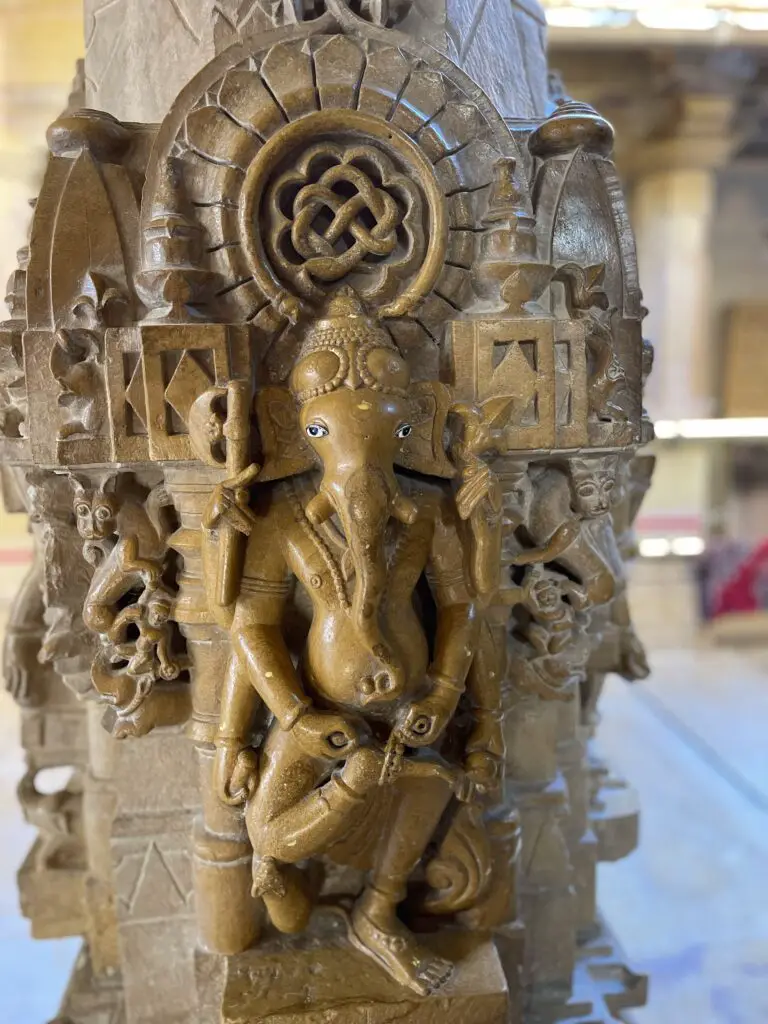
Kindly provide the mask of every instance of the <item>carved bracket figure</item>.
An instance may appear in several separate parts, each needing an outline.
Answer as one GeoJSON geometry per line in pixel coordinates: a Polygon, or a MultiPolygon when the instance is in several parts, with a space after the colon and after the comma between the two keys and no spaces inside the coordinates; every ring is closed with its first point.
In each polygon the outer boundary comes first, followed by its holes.
{"type": "MultiPolygon", "coordinates": [[[[163,509],[173,503],[162,484],[151,490],[143,501],[131,493],[121,497],[118,493],[119,478],[113,474],[92,490],[75,478],[74,507],[78,532],[83,541],[83,556],[95,569],[82,613],[86,625],[101,636],[102,646],[93,663],[92,683],[118,719],[130,719],[142,706],[152,692],[157,681],[174,682],[188,665],[186,657],[175,652],[172,625],[173,597],[163,584],[167,571],[169,527],[163,517],[163,509]]],[[[120,730],[120,724],[113,722],[113,730],[120,730]]]]}
{"type": "Polygon", "coordinates": [[[66,863],[67,855],[79,857],[82,849],[81,820],[82,786],[76,777],[69,781],[65,788],[57,792],[43,793],[37,789],[35,782],[39,769],[31,765],[19,783],[17,793],[27,823],[38,830],[38,841],[35,853],[37,870],[43,870],[66,863]]]}

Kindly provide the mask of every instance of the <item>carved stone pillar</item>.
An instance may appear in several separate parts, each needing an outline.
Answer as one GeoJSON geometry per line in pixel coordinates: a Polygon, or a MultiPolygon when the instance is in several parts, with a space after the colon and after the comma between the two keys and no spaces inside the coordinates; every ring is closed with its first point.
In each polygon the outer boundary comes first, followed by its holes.
{"type": "Polygon", "coordinates": [[[715,381],[716,362],[712,332],[712,249],[717,243],[712,234],[717,172],[730,155],[734,144],[733,121],[738,96],[732,91],[684,92],[680,97],[675,118],[662,137],[644,141],[626,161],[632,184],[632,215],[638,243],[639,266],[645,303],[650,311],[644,327],[647,336],[657,343],[654,370],[647,392],[648,408],[654,417],[666,419],[716,416],[715,381]]]}
{"type": "Polygon", "coordinates": [[[498,3],[329,0],[323,4],[169,0],[102,0],[87,4],[87,105],[49,128],[50,155],[21,272],[26,294],[2,329],[2,456],[38,487],[43,597],[26,617],[49,626],[43,646],[62,681],[89,703],[82,930],[88,947],[62,1012],[82,1024],[105,1012],[128,1024],[300,1024],[321,1019],[501,1024],[608,1018],[608,1006],[636,1004],[642,995],[595,922],[592,771],[584,754],[601,673],[622,668],[631,633],[615,522],[624,472],[650,434],[641,394],[648,368],[633,239],[612,157],[613,128],[587,104],[547,99],[542,16],[532,0],[498,3]]]}
{"type": "MultiPolygon", "coordinates": [[[[85,0],[87,106],[109,112],[122,120],[161,121],[181,88],[217,54],[253,35],[319,17],[325,4],[306,0],[85,0]]],[[[364,0],[360,7],[366,17],[378,24],[397,27],[411,38],[424,41],[449,57],[482,87],[504,116],[530,117],[544,113],[547,103],[546,29],[544,15],[535,0],[490,0],[482,4],[471,0],[428,0],[417,4],[402,0],[364,0]]]]}

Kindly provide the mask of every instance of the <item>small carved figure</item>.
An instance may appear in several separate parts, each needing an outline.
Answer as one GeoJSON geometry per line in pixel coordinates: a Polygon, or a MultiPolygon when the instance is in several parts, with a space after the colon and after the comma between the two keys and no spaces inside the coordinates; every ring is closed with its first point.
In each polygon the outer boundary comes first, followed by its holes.
{"type": "Polygon", "coordinates": [[[166,541],[169,531],[162,518],[161,509],[172,503],[164,487],[154,488],[143,503],[131,494],[120,502],[116,494],[117,478],[111,475],[100,487],[90,491],[76,480],[74,506],[78,532],[85,542],[83,546],[84,558],[96,567],[85,605],[83,618],[88,628],[105,635],[114,623],[119,603],[130,591],[141,587],[151,591],[157,589],[161,581],[167,549],[166,541]]]}
{"type": "Polygon", "coordinates": [[[107,634],[109,641],[113,646],[111,656],[113,664],[127,659],[126,673],[137,678],[147,673],[154,678],[158,676],[168,681],[177,678],[181,670],[179,662],[173,658],[170,652],[170,636],[169,625],[172,609],[172,596],[163,588],[152,591],[147,589],[138,602],[119,612],[107,634]],[[135,639],[127,640],[127,634],[132,626],[139,632],[135,639]]]}
{"type": "Polygon", "coordinates": [[[627,374],[615,351],[611,321],[616,310],[609,308],[609,300],[604,288],[606,267],[602,263],[584,267],[570,263],[559,266],[554,278],[564,285],[568,314],[586,324],[586,342],[588,354],[588,406],[590,419],[600,422],[627,422],[629,413],[613,398],[627,388],[627,374]]]}
{"type": "Polygon", "coordinates": [[[540,566],[532,566],[526,572],[526,578],[523,585],[523,606],[530,612],[532,620],[526,631],[526,635],[539,655],[543,656],[560,654],[572,644],[577,612],[584,611],[587,606],[587,598],[583,589],[562,576],[558,576],[540,566]]]}
{"type": "Polygon", "coordinates": [[[63,790],[49,794],[41,793],[34,783],[40,769],[30,766],[17,787],[17,795],[27,822],[38,830],[38,844],[36,852],[36,864],[39,871],[53,867],[64,852],[78,844],[75,828],[75,822],[80,813],[82,792],[79,782],[74,776],[63,790]]]}
{"type": "Polygon", "coordinates": [[[514,637],[529,649],[521,651],[517,643],[512,646],[511,661],[515,685],[522,690],[533,693],[546,700],[571,698],[566,685],[584,672],[589,652],[587,633],[589,618],[585,613],[590,603],[585,590],[562,575],[537,565],[527,567],[519,595],[519,606],[528,616],[514,631],[514,637]]]}
{"type": "Polygon", "coordinates": [[[40,559],[36,557],[13,606],[5,632],[2,665],[7,690],[18,704],[25,707],[35,706],[43,698],[36,683],[42,675],[38,659],[45,631],[44,614],[45,610],[42,592],[42,579],[43,567],[40,559]]]}
{"type": "Polygon", "coordinates": [[[626,372],[615,352],[609,314],[604,318],[591,312],[588,319],[587,347],[590,359],[588,386],[589,413],[592,418],[600,422],[626,422],[629,417],[627,411],[613,398],[626,388],[627,380],[626,372]]]}
{"type": "Polygon", "coordinates": [[[26,436],[27,400],[21,344],[21,332],[0,330],[0,435],[9,438],[20,438],[26,436]]]}
{"type": "Polygon", "coordinates": [[[52,376],[60,388],[58,404],[65,414],[57,435],[60,440],[95,437],[102,433],[108,419],[108,412],[104,371],[104,329],[119,321],[119,311],[126,305],[122,293],[99,274],[87,273],[83,279],[81,293],[56,331],[49,361],[52,376]]]}
{"type": "Polygon", "coordinates": [[[101,345],[97,334],[93,331],[80,329],[70,330],[61,329],[57,333],[55,342],[51,350],[50,365],[52,375],[61,388],[58,403],[64,412],[64,419],[57,435],[63,440],[75,437],[91,437],[99,435],[105,420],[106,408],[101,345]]]}

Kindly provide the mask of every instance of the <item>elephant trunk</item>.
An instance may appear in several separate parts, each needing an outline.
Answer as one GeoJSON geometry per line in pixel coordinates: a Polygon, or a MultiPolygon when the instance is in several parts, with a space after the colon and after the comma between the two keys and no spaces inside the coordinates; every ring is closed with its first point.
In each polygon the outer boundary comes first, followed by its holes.
{"type": "Polygon", "coordinates": [[[406,521],[414,521],[416,509],[398,490],[394,477],[389,478],[379,467],[367,465],[352,472],[343,482],[338,492],[335,487],[330,493],[347,539],[356,575],[351,610],[352,623],[362,642],[382,667],[376,690],[390,693],[404,686],[404,669],[394,654],[381,629],[379,613],[387,582],[388,569],[385,544],[387,523],[391,515],[406,521]]]}

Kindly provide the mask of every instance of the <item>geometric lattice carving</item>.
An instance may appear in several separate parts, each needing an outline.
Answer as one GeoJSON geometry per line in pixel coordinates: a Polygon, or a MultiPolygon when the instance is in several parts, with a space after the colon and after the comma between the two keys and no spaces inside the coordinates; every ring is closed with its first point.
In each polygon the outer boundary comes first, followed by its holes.
{"type": "Polygon", "coordinates": [[[165,391],[165,398],[168,404],[176,411],[184,422],[188,419],[189,410],[196,397],[209,388],[213,383],[211,376],[200,364],[190,351],[184,351],[178,364],[165,391]]]}

